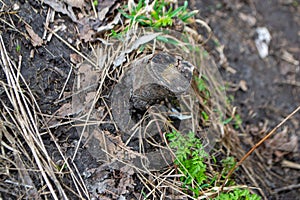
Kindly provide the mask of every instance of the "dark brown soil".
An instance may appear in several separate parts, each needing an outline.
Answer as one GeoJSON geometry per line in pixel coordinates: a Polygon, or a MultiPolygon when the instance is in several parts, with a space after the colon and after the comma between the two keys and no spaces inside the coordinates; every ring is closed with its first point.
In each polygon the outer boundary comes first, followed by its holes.
{"type": "MultiPolygon", "coordinates": [[[[224,45],[224,53],[228,60],[229,66],[236,70],[235,74],[228,72],[220,64],[220,70],[229,87],[228,95],[234,95],[234,104],[241,116],[245,130],[240,133],[243,147],[246,151],[300,104],[300,65],[285,60],[282,54],[286,51],[292,55],[296,61],[300,61],[300,1],[283,1],[277,0],[269,1],[249,0],[245,1],[223,0],[218,2],[206,0],[202,1],[191,0],[189,4],[192,9],[196,9],[200,11],[198,16],[210,25],[216,38],[220,40],[220,45],[224,45]],[[254,31],[258,27],[267,27],[271,34],[272,38],[269,48],[269,56],[263,59],[259,57],[254,41],[256,36],[254,31]],[[241,13],[253,17],[256,21],[250,24],[241,17],[241,13]],[[239,86],[241,80],[246,81],[247,89],[242,90],[239,86]]],[[[41,6],[40,2],[32,0],[24,1],[4,0],[6,6],[0,5],[5,9],[0,11],[1,18],[14,24],[18,31],[10,27],[0,20],[0,31],[7,49],[14,60],[18,63],[18,55],[22,56],[21,72],[35,96],[43,114],[53,114],[64,102],[56,102],[67,80],[64,92],[72,92],[75,73],[68,79],[68,75],[71,68],[70,54],[74,52],[58,39],[54,37],[46,44],[39,47],[33,47],[29,39],[24,37],[20,32],[25,32],[25,22],[31,25],[35,33],[42,37],[48,9],[46,5],[41,6]],[[10,13],[14,4],[19,4],[18,17],[10,13]],[[29,56],[34,52],[34,57],[29,56]],[[16,49],[20,47],[20,52],[16,49]]],[[[286,141],[279,145],[288,144],[296,135],[298,147],[294,150],[275,148],[271,148],[282,141],[274,140],[259,147],[258,153],[248,158],[257,176],[253,177],[268,199],[299,199],[300,187],[300,176],[299,169],[283,166],[283,161],[289,161],[300,164],[300,114],[298,113],[277,132],[283,132],[286,126],[286,141]]],[[[73,155],[75,144],[79,138],[78,134],[74,128],[60,126],[51,130],[58,139],[65,152],[69,157],[73,155]]],[[[67,26],[66,30],[57,32],[75,47],[77,37],[76,26],[66,15],[58,14],[55,26],[63,24],[67,26]]],[[[97,168],[98,162],[83,148],[77,156],[76,163],[80,172],[86,171],[97,168]]],[[[97,170],[96,175],[114,176],[109,171],[111,167],[107,166],[97,170]]],[[[53,144],[49,139],[49,150],[53,149],[52,153],[55,160],[60,160],[53,144]]],[[[89,50],[87,44],[83,44],[80,48],[89,50]]],[[[129,189],[133,193],[139,190],[139,185],[134,189],[129,189]]],[[[7,102],[0,90],[0,99],[7,102]]],[[[109,131],[114,128],[108,126],[102,128],[109,131]]],[[[4,79],[3,71],[0,71],[0,79],[4,79]]],[[[66,176],[66,181],[71,178],[66,176]]],[[[90,182],[99,180],[96,178],[90,182]]],[[[254,182],[249,181],[250,186],[254,182]]],[[[7,199],[12,198],[8,194],[7,199]]],[[[7,195],[3,194],[4,200],[7,195]]],[[[115,186],[118,181],[116,177],[115,186]]]]}

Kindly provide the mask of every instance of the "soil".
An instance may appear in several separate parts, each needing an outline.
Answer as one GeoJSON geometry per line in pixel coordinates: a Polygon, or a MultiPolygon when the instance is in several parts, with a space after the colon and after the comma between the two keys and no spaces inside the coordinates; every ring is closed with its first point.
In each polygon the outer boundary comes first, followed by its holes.
{"type": "MultiPolygon", "coordinates": [[[[228,96],[234,96],[233,103],[242,117],[244,130],[240,130],[240,139],[244,150],[248,150],[260,139],[298,106],[300,101],[300,1],[284,1],[278,0],[268,1],[250,0],[246,1],[226,0],[216,2],[207,0],[197,1],[189,1],[190,8],[199,10],[198,17],[207,22],[211,26],[215,38],[219,39],[219,44],[212,40],[206,47],[212,55],[216,55],[216,60],[221,61],[219,55],[209,45],[224,45],[224,53],[227,59],[226,64],[220,62],[219,66],[223,77],[228,86],[228,96]],[[272,37],[269,47],[269,54],[265,59],[260,58],[255,45],[256,32],[256,27],[267,27],[272,37]],[[286,59],[286,51],[294,58],[286,59]],[[229,67],[237,72],[230,71],[229,67]]],[[[26,32],[25,22],[31,25],[35,33],[42,37],[45,30],[44,26],[48,10],[48,5],[41,6],[40,2],[32,0],[24,1],[4,0],[6,7],[0,13],[1,18],[14,24],[17,30],[0,21],[0,31],[7,49],[12,59],[17,63],[22,55],[21,72],[36,98],[42,113],[51,115],[68,100],[56,102],[60,97],[62,90],[66,93],[71,93],[75,75],[74,71],[68,78],[71,69],[70,54],[75,53],[54,35],[48,43],[33,48],[31,41],[22,34],[26,32]],[[13,4],[20,5],[16,16],[13,12],[13,4]]],[[[257,149],[257,153],[251,156],[249,160],[255,175],[254,179],[257,184],[263,191],[267,199],[298,199],[300,191],[300,170],[284,165],[285,161],[300,163],[300,112],[278,130],[283,138],[271,139],[257,149]],[[296,145],[294,149],[285,148],[295,144],[296,140],[296,145]]],[[[77,155],[76,163],[80,172],[93,172],[97,175],[91,178],[88,174],[85,178],[94,184],[104,176],[110,176],[116,179],[112,184],[116,185],[126,180],[119,174],[109,172],[114,166],[103,166],[99,169],[99,163],[89,152],[82,148],[77,155]]],[[[72,157],[79,135],[74,127],[66,126],[51,129],[68,157],[72,157]]],[[[58,33],[73,46],[77,45],[78,37],[76,26],[67,15],[57,14],[55,23],[48,25],[52,29],[60,25],[66,25],[58,33]]],[[[50,138],[46,138],[54,160],[61,160],[60,156],[50,138]]],[[[139,185],[134,189],[130,188],[131,193],[125,199],[134,198],[134,193],[140,189],[139,185]]],[[[92,50],[88,44],[81,44],[80,48],[87,52],[92,50]]],[[[113,126],[106,125],[101,129],[109,131],[115,131],[113,126]]],[[[0,99],[4,102],[9,103],[2,92],[0,92],[0,99]]],[[[11,195],[2,194],[3,199],[13,199],[11,195]]],[[[5,78],[2,70],[0,71],[1,81],[5,78]]],[[[66,182],[71,181],[71,177],[65,176],[66,182]]],[[[4,8],[1,2],[0,7],[4,8]]]]}
{"type": "MultiPolygon", "coordinates": [[[[299,63],[293,64],[283,59],[283,52],[288,50],[298,62],[300,58],[300,12],[299,1],[294,1],[290,4],[286,4],[282,1],[229,1],[225,0],[217,3],[210,1],[195,1],[191,2],[192,8],[201,10],[199,16],[210,25],[214,33],[224,47],[224,52],[228,60],[229,65],[237,71],[235,74],[225,72],[223,77],[226,81],[238,84],[242,80],[246,81],[247,87],[247,92],[241,89],[227,93],[235,96],[234,105],[236,105],[241,115],[246,134],[240,139],[245,145],[245,149],[250,149],[251,145],[245,141],[250,137],[254,144],[269,130],[275,126],[298,106],[300,101],[300,86],[292,83],[300,81],[300,72],[299,63]],[[255,37],[255,29],[258,27],[265,27],[270,31],[272,38],[269,49],[269,55],[266,59],[261,59],[258,54],[254,41],[255,37]],[[249,22],[241,17],[241,13],[249,16],[255,20],[255,23],[249,22]],[[264,130],[264,125],[268,128],[264,130]]],[[[255,155],[250,158],[257,176],[262,178],[256,180],[265,193],[268,199],[299,199],[299,189],[288,189],[278,193],[274,192],[279,188],[299,184],[300,178],[299,169],[295,169],[282,167],[282,160],[286,159],[299,164],[299,145],[293,153],[288,150],[285,155],[276,155],[276,151],[271,146],[263,145],[257,151],[263,156],[260,161],[265,167],[261,170],[256,170],[260,168],[256,162],[259,158],[255,155]]],[[[288,131],[289,136],[296,135],[298,145],[300,138],[300,132],[299,125],[300,115],[296,114],[294,119],[287,123],[288,131]]]]}

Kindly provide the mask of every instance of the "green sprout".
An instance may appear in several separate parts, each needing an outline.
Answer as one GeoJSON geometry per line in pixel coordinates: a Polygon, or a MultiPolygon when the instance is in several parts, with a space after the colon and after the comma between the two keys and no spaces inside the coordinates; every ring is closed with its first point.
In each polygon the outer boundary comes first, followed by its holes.
{"type": "Polygon", "coordinates": [[[234,118],[234,128],[237,129],[239,128],[242,123],[242,120],[239,114],[236,114],[234,118]]]}
{"type": "Polygon", "coordinates": [[[234,189],[234,190],[227,193],[224,192],[222,193],[217,197],[212,200],[259,200],[262,198],[256,194],[252,194],[246,189],[234,189]]]}
{"type": "Polygon", "coordinates": [[[191,132],[184,136],[180,133],[174,130],[172,132],[167,134],[167,137],[170,142],[169,144],[171,148],[175,149],[175,153],[176,157],[174,163],[178,168],[180,172],[184,175],[180,179],[183,183],[183,187],[186,188],[195,193],[195,196],[198,196],[200,191],[198,186],[202,185],[207,178],[205,173],[206,171],[206,166],[204,162],[205,158],[209,155],[204,151],[201,140],[197,138],[193,132],[191,132]]]}
{"type": "Polygon", "coordinates": [[[16,47],[16,51],[19,53],[21,50],[21,46],[18,44],[16,47]]]}
{"type": "Polygon", "coordinates": [[[205,96],[206,99],[209,99],[210,97],[210,93],[209,89],[207,85],[207,81],[208,79],[204,76],[203,76],[200,78],[195,76],[195,78],[194,76],[197,86],[197,87],[199,91],[199,92],[203,92],[205,96]]]}
{"type": "MultiPolygon", "coordinates": [[[[236,160],[232,157],[227,157],[221,161],[222,166],[223,168],[220,174],[217,171],[214,176],[210,176],[206,175],[206,166],[205,162],[210,158],[208,154],[204,150],[202,143],[200,139],[196,137],[195,133],[191,132],[184,135],[177,131],[173,130],[172,132],[166,134],[167,140],[168,138],[170,148],[174,149],[175,158],[174,163],[178,170],[181,175],[180,180],[185,193],[193,192],[195,198],[199,197],[200,193],[204,189],[208,188],[213,187],[220,184],[222,182],[218,182],[219,176],[224,180],[229,171],[236,165],[236,160]]],[[[245,189],[242,190],[238,188],[234,190],[227,193],[222,191],[219,196],[215,198],[216,200],[225,199],[240,199],[259,200],[260,198],[257,194],[250,194],[249,190],[245,189]]],[[[229,179],[228,185],[231,186],[235,184],[234,180],[229,179]]],[[[212,156],[211,158],[213,162],[217,163],[216,158],[212,156]]]]}
{"type": "Polygon", "coordinates": [[[203,118],[205,121],[209,120],[209,115],[204,111],[202,111],[201,114],[203,118]]]}
{"type": "Polygon", "coordinates": [[[164,1],[165,0],[155,0],[152,7],[146,4],[145,0],[139,0],[138,4],[131,7],[125,6],[121,9],[119,11],[125,18],[130,19],[130,27],[134,24],[138,24],[142,26],[146,26],[155,28],[168,27],[172,26],[175,19],[180,19],[183,23],[188,23],[192,20],[189,20],[199,11],[195,11],[189,12],[187,9],[188,5],[188,1],[185,1],[183,6],[181,6],[176,9],[174,9],[172,4],[164,1]],[[151,10],[147,9],[151,8],[151,10]]]}
{"type": "Polygon", "coordinates": [[[94,6],[97,7],[99,3],[98,0],[94,0],[93,3],[94,6]]]}

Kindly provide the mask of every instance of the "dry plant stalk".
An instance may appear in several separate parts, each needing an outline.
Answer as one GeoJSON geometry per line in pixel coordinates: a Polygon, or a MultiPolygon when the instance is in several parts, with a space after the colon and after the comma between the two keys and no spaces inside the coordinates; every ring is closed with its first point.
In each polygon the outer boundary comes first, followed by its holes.
{"type": "MultiPolygon", "coordinates": [[[[37,113],[41,113],[36,101],[20,71],[22,60],[20,56],[18,66],[10,59],[1,35],[0,36],[0,48],[1,58],[0,63],[6,77],[6,82],[0,81],[2,87],[9,102],[0,101],[4,109],[0,111],[2,116],[1,123],[1,139],[6,137],[7,143],[1,140],[1,160],[10,162],[10,166],[0,166],[8,170],[7,174],[12,180],[6,179],[6,185],[13,184],[19,186],[23,186],[30,189],[24,190],[27,194],[22,194],[30,198],[41,199],[44,193],[47,197],[50,191],[52,199],[68,199],[64,186],[58,177],[61,173],[50,156],[41,137],[40,127],[46,124],[44,118],[37,113]],[[18,177],[11,177],[9,171],[14,169],[18,169],[18,177]],[[13,156],[9,156],[9,151],[13,152],[13,156]],[[21,183],[13,180],[20,179],[21,183]],[[22,84],[26,87],[21,87],[22,84]],[[12,164],[14,167],[10,167],[12,164]]],[[[50,130],[46,129],[47,133],[55,143],[57,148],[70,172],[73,179],[73,183],[77,189],[76,193],[82,198],[88,195],[87,191],[83,184],[82,180],[78,180],[79,175],[73,172],[66,159],[63,155],[50,130]]],[[[6,191],[11,194],[17,196],[14,192],[6,191]]]]}
{"type": "Polygon", "coordinates": [[[238,167],[250,156],[253,152],[254,151],[264,142],[272,135],[276,132],[276,130],[280,127],[288,120],[300,110],[300,106],[299,105],[296,109],[285,118],[274,128],[263,138],[252,147],[242,158],[229,172],[226,177],[224,183],[222,185],[221,190],[223,189],[227,182],[229,178],[232,174],[237,168],[238,167]]]}

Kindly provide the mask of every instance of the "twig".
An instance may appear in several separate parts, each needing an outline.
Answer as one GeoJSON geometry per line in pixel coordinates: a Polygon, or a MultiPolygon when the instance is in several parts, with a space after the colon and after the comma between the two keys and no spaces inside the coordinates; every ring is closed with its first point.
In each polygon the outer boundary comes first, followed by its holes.
{"type": "Polygon", "coordinates": [[[300,106],[299,106],[283,120],[273,129],[263,138],[257,143],[256,142],[255,146],[250,149],[242,158],[230,171],[227,175],[224,182],[221,187],[221,191],[222,191],[227,182],[229,178],[232,174],[244,161],[246,159],[250,156],[252,152],[256,149],[265,141],[272,135],[274,134],[276,130],[280,127],[289,119],[294,115],[300,110],[300,106]]]}
{"type": "Polygon", "coordinates": [[[279,188],[274,190],[275,193],[278,193],[286,190],[290,190],[298,188],[300,188],[300,184],[295,184],[297,185],[291,185],[279,188]]]}

